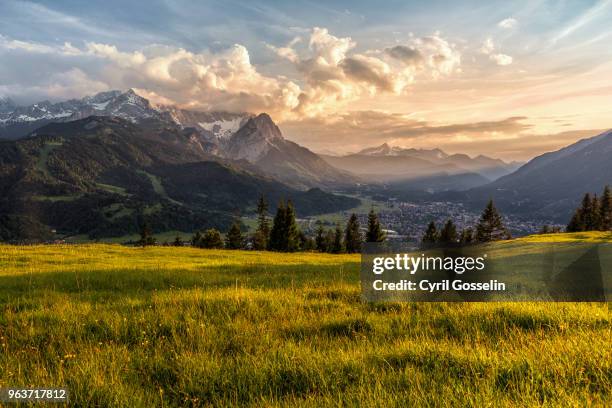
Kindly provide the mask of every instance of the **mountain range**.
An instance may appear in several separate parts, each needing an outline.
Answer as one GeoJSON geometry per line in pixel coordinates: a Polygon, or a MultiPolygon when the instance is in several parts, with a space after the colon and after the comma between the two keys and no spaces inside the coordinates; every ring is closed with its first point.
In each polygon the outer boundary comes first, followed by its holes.
{"type": "Polygon", "coordinates": [[[46,101],[27,106],[18,106],[8,98],[0,98],[0,239],[50,237],[53,229],[62,234],[86,234],[91,237],[116,236],[135,232],[145,219],[152,223],[155,232],[174,229],[188,231],[209,226],[226,227],[236,213],[251,213],[260,194],[267,196],[272,208],[282,198],[294,199],[300,216],[346,210],[359,204],[357,199],[327,192],[336,190],[401,197],[407,201],[417,199],[458,201],[479,210],[490,197],[505,213],[555,219],[564,223],[583,193],[600,191],[605,184],[612,184],[612,131],[584,140],[560,150],[539,156],[522,165],[481,155],[449,154],[439,149],[411,149],[384,144],[343,156],[319,155],[283,137],[282,132],[267,114],[192,111],[172,106],[156,106],[132,90],[103,92],[92,96],[55,103],[46,101]]]}
{"type": "Polygon", "coordinates": [[[463,190],[486,184],[517,169],[521,164],[515,162],[509,163],[481,155],[473,157],[463,154],[448,154],[439,149],[425,149],[403,148],[386,144],[364,149],[356,153],[340,156],[323,155],[322,157],[330,164],[340,169],[354,173],[363,179],[372,182],[399,183],[404,186],[416,189],[426,183],[432,191],[444,190],[450,187],[455,190],[463,190]],[[438,179],[442,184],[436,183],[438,179]]]}

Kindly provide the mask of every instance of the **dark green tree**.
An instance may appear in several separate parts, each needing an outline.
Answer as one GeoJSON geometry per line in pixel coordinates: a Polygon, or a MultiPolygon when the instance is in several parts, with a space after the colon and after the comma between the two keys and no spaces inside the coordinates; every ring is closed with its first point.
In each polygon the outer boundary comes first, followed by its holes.
{"type": "Polygon", "coordinates": [[[471,227],[467,227],[462,230],[462,231],[460,235],[460,243],[463,244],[468,245],[473,243],[474,241],[474,233],[472,228],[471,227]]]}
{"type": "Polygon", "coordinates": [[[232,224],[226,236],[225,247],[229,249],[239,249],[243,248],[244,239],[243,235],[241,231],[241,224],[239,219],[236,219],[232,224]]]}
{"type": "Polygon", "coordinates": [[[591,205],[591,212],[590,223],[591,224],[587,225],[589,231],[596,231],[601,229],[600,206],[600,202],[596,194],[592,196],[591,205]]]}
{"type": "Polygon", "coordinates": [[[327,229],[325,233],[325,237],[324,242],[325,252],[331,253],[333,248],[335,238],[335,234],[334,230],[330,229],[327,229]]]}
{"type": "Polygon", "coordinates": [[[201,242],[201,247],[209,249],[219,249],[224,247],[223,240],[220,232],[216,228],[212,228],[205,231],[202,237],[201,242]]]}
{"type": "Polygon", "coordinates": [[[342,253],[344,249],[343,246],[343,232],[339,223],[337,223],[336,226],[334,233],[334,237],[332,246],[331,251],[332,253],[337,254],[342,253]]]}
{"type": "Polygon", "coordinates": [[[423,234],[422,240],[422,244],[429,246],[433,245],[437,243],[439,239],[439,236],[436,225],[434,221],[431,221],[428,225],[424,235],[423,234]]]}
{"type": "Polygon", "coordinates": [[[456,244],[458,241],[457,231],[455,225],[450,218],[444,225],[439,235],[438,242],[445,245],[449,245],[456,244]]]}
{"type": "Polygon", "coordinates": [[[202,242],[203,236],[201,232],[200,231],[196,231],[191,240],[191,243],[193,247],[202,247],[202,242]]]}
{"type": "Polygon", "coordinates": [[[604,188],[602,196],[600,200],[600,229],[603,231],[608,231],[612,230],[612,192],[609,185],[604,188]]]}
{"type": "Polygon", "coordinates": [[[327,252],[326,240],[325,239],[326,233],[321,221],[317,221],[317,226],[315,234],[315,242],[316,250],[322,252],[327,252]]]}
{"type": "Polygon", "coordinates": [[[501,216],[494,205],[493,200],[490,199],[482,214],[476,229],[476,242],[488,242],[512,238],[509,232],[505,227],[501,216]]]}
{"type": "Polygon", "coordinates": [[[368,226],[366,234],[366,242],[384,242],[386,237],[384,231],[383,231],[377,215],[372,208],[368,215],[368,226]]]}
{"type": "Polygon", "coordinates": [[[294,252],[300,250],[300,232],[296,220],[296,215],[295,210],[293,204],[290,199],[287,203],[285,220],[286,242],[286,251],[290,252],[294,252]]]}
{"type": "Polygon", "coordinates": [[[286,225],[286,209],[284,201],[281,200],[278,205],[276,214],[273,220],[268,247],[272,250],[279,251],[286,251],[286,233],[285,229],[286,225]]]}
{"type": "Polygon", "coordinates": [[[141,229],[140,236],[140,240],[138,241],[138,245],[143,247],[147,246],[154,245],[156,244],[156,240],[153,236],[148,222],[143,222],[141,229]]]}
{"type": "Polygon", "coordinates": [[[173,241],[173,246],[178,247],[184,246],[183,245],[183,241],[182,239],[178,234],[175,238],[174,243],[173,241]]]}
{"type": "Polygon", "coordinates": [[[261,195],[258,201],[257,207],[258,223],[256,230],[253,236],[253,249],[258,250],[264,250],[268,248],[270,237],[270,229],[268,217],[268,206],[266,201],[263,195],[261,195]]]}
{"type": "Polygon", "coordinates": [[[345,233],[345,245],[347,253],[357,253],[361,252],[362,239],[359,222],[357,216],[353,213],[350,217],[347,223],[345,233]]]}

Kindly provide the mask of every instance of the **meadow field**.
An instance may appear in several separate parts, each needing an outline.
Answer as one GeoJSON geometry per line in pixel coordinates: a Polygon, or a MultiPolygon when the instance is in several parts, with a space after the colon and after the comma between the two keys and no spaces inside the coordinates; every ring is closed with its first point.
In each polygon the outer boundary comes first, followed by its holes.
{"type": "MultiPolygon", "coordinates": [[[[365,303],[360,298],[359,255],[289,254],[166,247],[137,248],[103,244],[37,246],[0,246],[0,387],[67,387],[71,406],[387,406],[564,406],[610,406],[612,397],[612,319],[607,303],[365,303]]],[[[610,234],[587,233],[540,236],[496,244],[535,249],[541,242],[560,241],[610,242],[610,234]]]]}

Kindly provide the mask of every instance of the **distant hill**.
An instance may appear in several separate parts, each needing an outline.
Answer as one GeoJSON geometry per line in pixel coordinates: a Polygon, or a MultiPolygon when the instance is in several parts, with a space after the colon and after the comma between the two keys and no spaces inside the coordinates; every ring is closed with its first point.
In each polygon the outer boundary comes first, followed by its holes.
{"type": "Polygon", "coordinates": [[[207,152],[198,137],[194,137],[193,130],[153,118],[136,123],[116,117],[92,117],[69,122],[48,124],[37,130],[32,136],[15,141],[0,142],[0,233],[1,239],[50,237],[53,229],[62,234],[88,234],[92,237],[117,236],[136,232],[143,220],[148,220],[155,231],[176,230],[188,231],[211,226],[225,229],[236,212],[247,213],[252,211],[260,194],[265,194],[273,210],[280,198],[293,199],[300,216],[348,209],[358,204],[358,200],[330,194],[317,189],[298,190],[253,170],[254,166],[247,161],[220,158],[207,152]]]}
{"type": "Polygon", "coordinates": [[[484,186],[478,187],[465,192],[465,200],[480,206],[489,198],[494,198],[498,206],[508,212],[555,219],[565,223],[585,192],[600,193],[606,185],[612,185],[612,131],[607,131],[597,136],[579,141],[557,151],[544,154],[533,159],[514,172],[484,186]]]}

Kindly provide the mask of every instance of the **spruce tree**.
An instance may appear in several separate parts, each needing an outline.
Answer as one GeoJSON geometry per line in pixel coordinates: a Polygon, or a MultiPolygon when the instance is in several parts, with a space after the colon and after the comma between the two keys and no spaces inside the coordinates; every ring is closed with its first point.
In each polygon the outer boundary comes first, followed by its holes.
{"type": "Polygon", "coordinates": [[[586,193],[583,198],[580,209],[580,212],[582,220],[582,227],[581,231],[592,231],[596,222],[595,210],[594,206],[594,202],[593,198],[590,193],[586,193]]]}
{"type": "Polygon", "coordinates": [[[445,224],[440,233],[438,241],[442,244],[448,245],[455,244],[458,242],[456,227],[450,218],[445,224]]]}
{"type": "Polygon", "coordinates": [[[191,243],[193,247],[202,247],[202,239],[203,237],[201,232],[199,231],[197,231],[194,235],[191,240],[191,243]]]}
{"type": "Polygon", "coordinates": [[[608,231],[612,230],[612,192],[609,186],[605,186],[600,202],[600,229],[603,231],[608,231]]]}
{"type": "Polygon", "coordinates": [[[333,229],[329,229],[327,231],[326,229],[324,241],[325,252],[331,253],[333,248],[335,238],[335,234],[333,229]]]}
{"type": "Polygon", "coordinates": [[[212,228],[207,230],[206,230],[202,237],[201,244],[201,248],[215,249],[219,249],[224,247],[224,245],[221,234],[216,228],[212,228]]]}
{"type": "Polygon", "coordinates": [[[493,203],[493,200],[490,200],[487,205],[482,214],[476,229],[476,242],[488,242],[512,238],[510,234],[503,224],[502,218],[493,203]]]}
{"type": "Polygon", "coordinates": [[[323,227],[321,220],[317,221],[317,226],[315,238],[315,246],[317,251],[323,252],[327,252],[327,248],[325,238],[325,231],[323,227]]]}
{"type": "Polygon", "coordinates": [[[292,201],[289,200],[287,203],[285,219],[285,228],[284,228],[286,240],[286,251],[290,252],[294,252],[300,250],[300,234],[296,220],[296,216],[294,207],[292,201]]]}
{"type": "Polygon", "coordinates": [[[577,208],[574,213],[571,219],[566,228],[567,233],[568,232],[580,232],[585,230],[585,226],[581,208],[577,208]]]}
{"type": "Polygon", "coordinates": [[[286,251],[286,235],[285,231],[286,223],[286,209],[284,201],[281,200],[278,205],[276,214],[273,220],[268,247],[272,250],[279,251],[286,251]]]}
{"type": "Polygon", "coordinates": [[[359,222],[357,216],[353,213],[348,220],[345,232],[345,245],[347,253],[360,253],[362,244],[362,239],[359,222]]]}
{"type": "Polygon", "coordinates": [[[236,219],[232,224],[226,236],[225,247],[229,249],[242,249],[243,245],[244,238],[241,231],[239,219],[236,219]]]}
{"type": "Polygon", "coordinates": [[[467,245],[468,244],[472,244],[474,241],[474,235],[473,230],[471,227],[467,227],[462,230],[460,237],[460,243],[463,244],[467,245]]]}
{"type": "Polygon", "coordinates": [[[183,241],[182,239],[178,234],[175,238],[174,243],[173,241],[173,246],[178,247],[184,246],[183,245],[183,241]]]}
{"type": "Polygon", "coordinates": [[[143,222],[140,235],[140,239],[138,242],[139,245],[145,247],[145,246],[154,245],[156,244],[156,239],[153,237],[150,226],[149,226],[148,222],[143,222]]]}
{"type": "Polygon", "coordinates": [[[338,254],[343,252],[343,243],[342,241],[343,237],[343,233],[341,227],[339,223],[337,223],[336,226],[334,233],[334,237],[331,252],[335,254],[338,254]]]}
{"type": "Polygon", "coordinates": [[[263,195],[261,195],[258,201],[257,208],[258,220],[258,224],[255,232],[253,236],[253,249],[258,250],[263,250],[267,249],[270,237],[270,229],[268,217],[268,206],[263,195]]]}
{"type": "Polygon", "coordinates": [[[438,242],[439,236],[436,225],[434,221],[431,221],[428,225],[425,233],[423,237],[422,238],[422,243],[427,246],[429,246],[433,245],[438,242]]]}
{"type": "Polygon", "coordinates": [[[368,228],[366,234],[366,242],[376,242],[374,243],[384,242],[385,238],[385,234],[381,226],[377,215],[372,208],[368,215],[368,228]]]}

